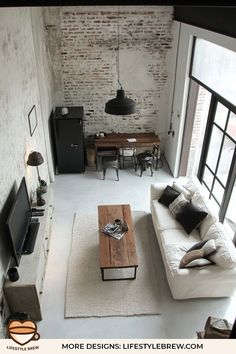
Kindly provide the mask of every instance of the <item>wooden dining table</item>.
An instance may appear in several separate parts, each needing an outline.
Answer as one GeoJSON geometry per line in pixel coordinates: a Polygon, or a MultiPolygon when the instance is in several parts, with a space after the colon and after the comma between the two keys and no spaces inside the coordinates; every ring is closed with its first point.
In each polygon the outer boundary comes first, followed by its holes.
{"type": "Polygon", "coordinates": [[[160,143],[160,140],[158,135],[153,132],[148,132],[150,133],[111,133],[107,134],[103,137],[96,138],[95,141],[95,150],[96,162],[97,160],[99,150],[109,150],[109,148],[119,148],[126,147],[126,148],[135,146],[136,148],[149,147],[159,147],[160,143]]]}

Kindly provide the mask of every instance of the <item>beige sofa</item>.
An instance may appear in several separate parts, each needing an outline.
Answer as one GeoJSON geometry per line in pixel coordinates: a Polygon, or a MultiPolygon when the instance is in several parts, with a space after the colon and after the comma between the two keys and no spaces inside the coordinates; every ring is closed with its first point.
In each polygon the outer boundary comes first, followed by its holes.
{"type": "Polygon", "coordinates": [[[207,211],[208,215],[200,225],[200,227],[187,234],[183,227],[175,218],[168,207],[158,202],[167,184],[161,183],[152,184],[150,194],[150,204],[153,223],[160,248],[170,289],[174,299],[182,299],[206,297],[227,297],[232,295],[236,288],[236,250],[231,240],[223,229],[223,225],[219,223],[217,217],[212,211],[212,206],[204,196],[202,187],[198,180],[195,179],[187,182],[186,188],[189,192],[189,198],[194,202],[199,202],[203,209],[207,211]],[[179,268],[180,262],[182,258],[188,249],[201,240],[214,239],[217,246],[217,250],[211,259],[215,263],[204,267],[186,268],[179,268]]]}

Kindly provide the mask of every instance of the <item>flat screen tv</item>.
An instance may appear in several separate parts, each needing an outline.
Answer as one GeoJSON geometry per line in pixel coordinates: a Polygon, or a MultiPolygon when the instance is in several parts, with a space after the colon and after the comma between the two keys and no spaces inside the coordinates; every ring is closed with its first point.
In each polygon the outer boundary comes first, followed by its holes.
{"type": "Polygon", "coordinates": [[[21,257],[23,253],[32,253],[34,247],[35,241],[37,234],[39,223],[35,222],[36,228],[36,235],[32,235],[31,224],[32,226],[32,217],[31,206],[28,194],[25,178],[23,177],[21,181],[20,185],[17,191],[16,196],[11,209],[6,223],[8,234],[10,238],[12,249],[12,254],[15,261],[15,265],[19,267],[21,257]],[[30,247],[28,246],[30,242],[30,247]]]}

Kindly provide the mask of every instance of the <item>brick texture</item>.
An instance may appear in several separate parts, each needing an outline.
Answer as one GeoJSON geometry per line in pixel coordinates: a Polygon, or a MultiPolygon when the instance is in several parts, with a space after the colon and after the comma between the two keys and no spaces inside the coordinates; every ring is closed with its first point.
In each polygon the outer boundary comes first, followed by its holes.
{"type": "Polygon", "coordinates": [[[65,7],[60,10],[60,21],[56,21],[53,25],[50,16],[50,9],[47,10],[46,23],[53,66],[54,78],[56,83],[61,83],[62,101],[56,104],[68,106],[83,105],[85,113],[85,134],[89,135],[100,131],[111,132],[154,131],[160,116],[159,108],[161,100],[166,100],[166,84],[168,75],[166,57],[172,46],[172,7],[165,6],[149,7],[120,7],[119,14],[119,36],[120,48],[119,52],[120,64],[120,80],[127,96],[137,101],[137,112],[130,116],[111,116],[104,112],[105,102],[115,97],[118,86],[117,80],[118,34],[118,9],[114,7],[65,7]],[[57,50],[62,58],[53,58],[52,49],[55,55],[55,44],[52,37],[56,32],[58,41],[57,50]]]}

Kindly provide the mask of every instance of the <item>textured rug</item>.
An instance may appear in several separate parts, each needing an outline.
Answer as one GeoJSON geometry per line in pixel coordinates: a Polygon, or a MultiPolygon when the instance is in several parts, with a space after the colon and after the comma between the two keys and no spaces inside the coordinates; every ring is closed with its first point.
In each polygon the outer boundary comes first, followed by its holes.
{"type": "Polygon", "coordinates": [[[135,280],[108,281],[104,282],[101,278],[101,272],[99,266],[99,247],[98,224],[98,218],[96,214],[91,215],[83,214],[75,215],[72,237],[71,250],[68,262],[66,293],[65,304],[65,318],[78,317],[94,317],[117,316],[152,315],[161,313],[160,298],[160,290],[158,287],[156,276],[155,260],[152,254],[152,244],[151,240],[154,236],[154,230],[152,224],[150,215],[144,212],[137,211],[132,213],[133,224],[134,228],[138,261],[137,276],[135,280]]]}

